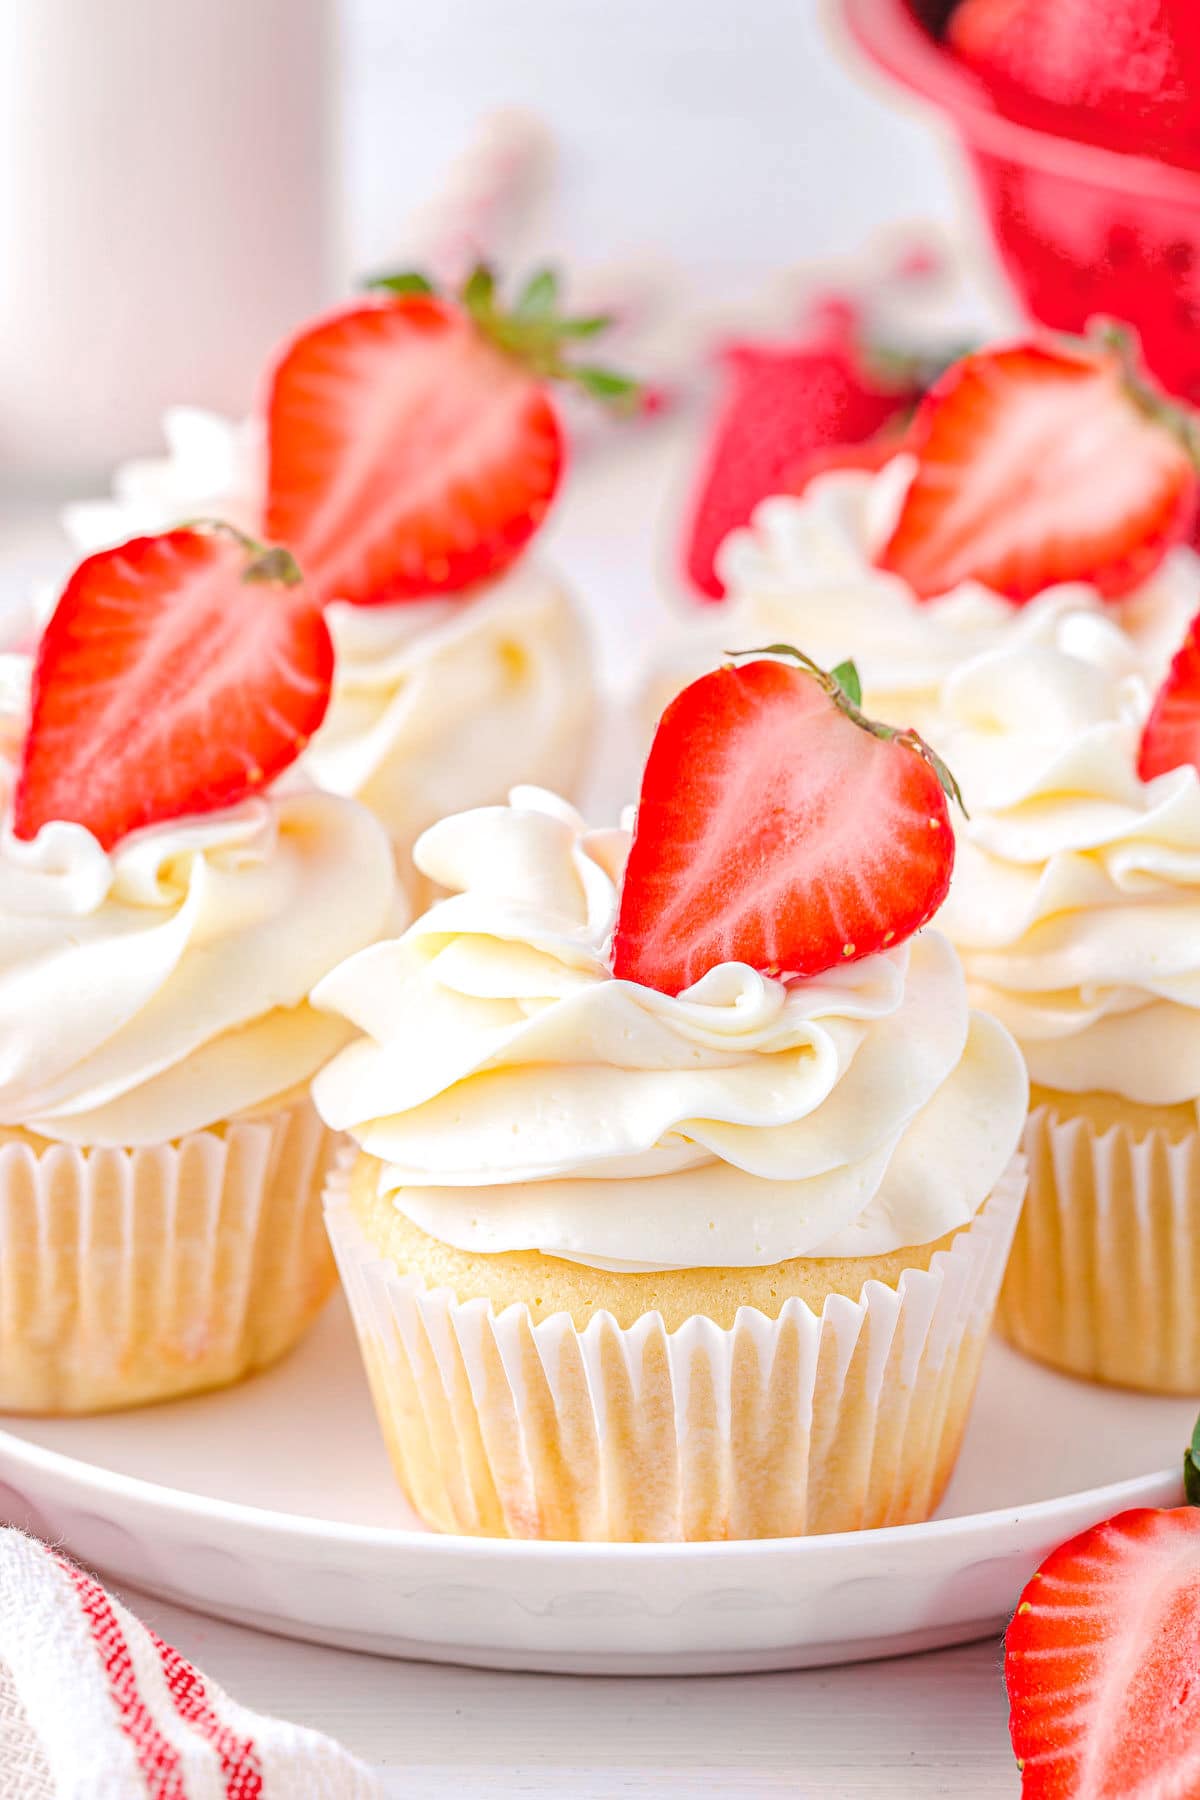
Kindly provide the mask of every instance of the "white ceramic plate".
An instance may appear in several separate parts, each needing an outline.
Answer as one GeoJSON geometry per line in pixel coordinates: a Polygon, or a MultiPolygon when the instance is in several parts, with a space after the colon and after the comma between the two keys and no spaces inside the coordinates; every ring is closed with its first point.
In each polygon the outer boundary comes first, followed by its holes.
{"type": "Polygon", "coordinates": [[[1125,1506],[1177,1500],[1179,1462],[1196,1403],[1110,1392],[1055,1376],[995,1343],[990,1349],[962,1460],[939,1517],[929,1524],[819,1538],[676,1546],[513,1543],[436,1536],[421,1529],[391,1480],[341,1300],[286,1364],[234,1390],[137,1412],[81,1421],[12,1421],[0,1435],[0,1511],[114,1577],[202,1610],[290,1635],[387,1654],[504,1667],[603,1673],[689,1673],[798,1667],[916,1650],[982,1636],[1009,1614],[1024,1579],[1048,1549],[1079,1528],[1125,1506]]]}

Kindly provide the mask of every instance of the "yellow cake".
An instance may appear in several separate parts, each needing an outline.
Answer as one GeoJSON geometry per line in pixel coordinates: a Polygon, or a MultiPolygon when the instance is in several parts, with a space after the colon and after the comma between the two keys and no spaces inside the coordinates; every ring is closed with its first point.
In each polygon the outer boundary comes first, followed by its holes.
{"type": "Polygon", "coordinates": [[[1065,599],[1056,618],[1027,623],[1007,651],[968,665],[946,685],[946,744],[972,809],[943,921],[963,957],[973,998],[1008,1024],[1025,1054],[1034,1088],[1025,1142],[1031,1184],[997,1318],[1002,1329],[1024,1352],[1077,1376],[1160,1392],[1200,1392],[1200,774],[1187,764],[1142,781],[1138,757],[1154,685],[1141,653],[1117,622],[1074,613],[1065,599]]]}
{"type": "Polygon", "coordinates": [[[937,1503],[957,1451],[1023,1188],[1013,1157],[1028,1090],[1008,1034],[967,1008],[961,971],[948,944],[932,932],[820,982],[784,984],[740,964],[722,964],[680,998],[613,977],[605,952],[628,839],[620,832],[591,832],[555,797],[525,788],[509,805],[448,818],[417,845],[427,876],[452,893],[396,940],[352,958],[313,994],[364,1033],[319,1077],[313,1092],[327,1122],[358,1140],[358,1158],[329,1184],[327,1219],[385,1438],[402,1484],[425,1519],[440,1529],[505,1536],[663,1541],[825,1532],[925,1518],[937,1503]]]}

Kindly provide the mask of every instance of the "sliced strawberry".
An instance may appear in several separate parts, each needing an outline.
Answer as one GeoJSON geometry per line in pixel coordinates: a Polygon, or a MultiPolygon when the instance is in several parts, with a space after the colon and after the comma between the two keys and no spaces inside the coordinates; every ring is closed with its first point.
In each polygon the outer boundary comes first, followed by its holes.
{"type": "Polygon", "coordinates": [[[554,276],[544,271],[527,285],[511,314],[499,311],[490,274],[479,269],[457,300],[437,298],[417,276],[384,281],[379,298],[338,311],[300,333],[283,351],[273,371],[267,402],[268,457],[264,531],[294,550],[317,597],[372,604],[454,593],[500,572],[513,561],[542,522],[558,484],[564,455],[561,428],[545,387],[549,379],[574,380],[602,399],[630,400],[634,384],[592,367],[567,364],[561,352],[566,341],[595,334],[607,321],[558,317],[554,276]]]}
{"type": "Polygon", "coordinates": [[[329,700],[334,658],[328,630],[288,551],[260,547],[231,532],[186,528],[129,542],[86,559],[73,573],[42,638],[35,666],[30,720],[14,798],[15,836],[30,840],[51,820],[73,821],[89,828],[107,850],[131,831],[160,821],[230,806],[261,788],[293,762],[322,722],[329,700]]]}
{"type": "Polygon", "coordinates": [[[1193,0],[961,0],[949,22],[946,41],[985,83],[998,107],[1027,123],[1068,136],[1194,165],[1200,146],[1200,13],[1193,0]]]}
{"type": "Polygon", "coordinates": [[[921,598],[934,597],[971,578],[1019,604],[1058,581],[1090,581],[1107,598],[1121,597],[1150,575],[1173,545],[1186,538],[1196,510],[1197,482],[1186,418],[1134,378],[1121,346],[1059,348],[1026,343],[967,356],[936,383],[919,406],[905,443],[919,465],[891,537],[875,561],[903,577],[921,598]]]}
{"type": "Polygon", "coordinates": [[[1027,1585],[1006,1636],[1005,1667],[1013,1748],[1022,1768],[1024,1800],[1186,1800],[1200,1793],[1200,1513],[1191,1506],[1170,1510],[1135,1509],[1082,1533],[1052,1553],[1027,1585]]]}
{"type": "Polygon", "coordinates": [[[1193,622],[1161,685],[1143,730],[1139,750],[1138,773],[1141,780],[1149,781],[1166,772],[1189,765],[1200,771],[1200,619],[1199,615],[1193,622]]]}
{"type": "Polygon", "coordinates": [[[740,961],[764,971],[808,977],[898,943],[925,924],[946,898],[955,851],[941,766],[916,736],[872,724],[857,710],[857,678],[764,659],[707,674],[674,699],[662,718],[647,762],[613,943],[613,974],[673,994],[689,986],[719,962],[740,961]]]}
{"type": "Polygon", "coordinates": [[[813,480],[826,473],[846,471],[877,472],[905,448],[904,431],[888,427],[863,443],[832,446],[814,450],[784,471],[777,492],[784,494],[801,496],[813,480]]]}
{"type": "Polygon", "coordinates": [[[817,449],[867,440],[916,399],[916,390],[904,380],[890,385],[871,376],[864,367],[844,322],[827,319],[810,339],[795,345],[743,344],[731,346],[724,355],[725,389],[712,427],[687,526],[684,554],[687,575],[701,593],[711,599],[721,599],[725,588],[714,567],[718,551],[730,532],[748,523],[758,503],[774,493],[796,491],[783,485],[799,460],[817,449]]]}

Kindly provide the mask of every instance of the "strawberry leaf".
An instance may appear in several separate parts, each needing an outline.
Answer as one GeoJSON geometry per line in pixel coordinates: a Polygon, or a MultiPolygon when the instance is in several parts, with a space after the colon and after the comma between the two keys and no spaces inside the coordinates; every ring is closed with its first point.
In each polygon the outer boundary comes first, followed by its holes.
{"type": "Polygon", "coordinates": [[[416,271],[409,271],[366,279],[364,286],[368,291],[379,291],[397,295],[413,294],[430,296],[435,293],[434,285],[426,276],[416,271]]]}
{"type": "Polygon", "coordinates": [[[862,689],[861,680],[855,663],[850,659],[836,666],[831,672],[832,676],[855,707],[860,707],[862,702],[862,689]]]}
{"type": "Polygon", "coordinates": [[[1199,1415],[1183,1460],[1183,1477],[1185,1497],[1190,1506],[1200,1506],[1200,1417],[1199,1415]]]}
{"type": "Polygon", "coordinates": [[[568,377],[594,397],[607,401],[634,401],[639,393],[639,384],[633,379],[603,368],[589,365],[570,367],[568,377]]]}
{"type": "Polygon", "coordinates": [[[552,317],[557,307],[559,291],[559,278],[555,270],[547,267],[536,271],[528,280],[518,296],[515,309],[517,315],[525,319],[548,319],[552,317]]]}

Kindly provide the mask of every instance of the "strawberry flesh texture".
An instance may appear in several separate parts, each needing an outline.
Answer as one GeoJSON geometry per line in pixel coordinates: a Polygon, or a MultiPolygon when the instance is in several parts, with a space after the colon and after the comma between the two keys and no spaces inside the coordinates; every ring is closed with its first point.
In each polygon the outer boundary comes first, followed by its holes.
{"type": "Polygon", "coordinates": [[[711,432],[708,450],[692,506],[685,550],[685,567],[692,584],[709,599],[720,600],[726,591],[714,564],[728,533],[747,524],[758,504],[772,494],[795,491],[786,484],[797,463],[815,449],[867,440],[915,400],[909,388],[888,389],[872,382],[861,367],[844,323],[839,322],[796,347],[740,344],[725,352],[726,390],[711,432]]]}
{"type": "Polygon", "coordinates": [[[1185,1800],[1200,1793],[1200,1510],[1135,1509],[1082,1533],[1052,1553],[1026,1588],[1006,1636],[1005,1667],[1013,1748],[1021,1764],[1024,1800],[1185,1800]]]}
{"type": "Polygon", "coordinates": [[[27,841],[54,819],[84,824],[107,850],[133,830],[165,820],[229,807],[265,785],[293,762],[325,717],[333,672],[333,648],[320,610],[304,588],[245,578],[248,550],[231,538],[185,530],[138,539],[86,559],[73,573],[41,640],[35,667],[30,719],[14,800],[14,833],[27,841]]]}
{"type": "Polygon", "coordinates": [[[1056,582],[1091,581],[1105,598],[1119,599],[1151,574],[1172,546],[1186,538],[1195,516],[1197,480],[1188,452],[1171,430],[1146,415],[1128,389],[1117,354],[1072,354],[1028,344],[970,355],[935,383],[918,408],[904,447],[917,457],[918,470],[890,539],[876,558],[877,564],[902,576],[921,598],[932,598],[971,578],[1019,604],[1056,582]]]}
{"type": "Polygon", "coordinates": [[[558,419],[541,383],[486,340],[465,312],[452,302],[414,295],[342,310],[293,339],[274,370],[267,401],[268,461],[264,533],[293,549],[317,598],[371,605],[455,593],[499,573],[514,560],[542,521],[558,484],[564,455],[558,419]]]}
{"type": "Polygon", "coordinates": [[[1058,134],[1195,167],[1200,165],[1200,11],[1193,0],[962,0],[950,22],[946,41],[985,85],[999,110],[1028,124],[1058,134]]]}
{"type": "Polygon", "coordinates": [[[927,922],[946,897],[953,861],[953,834],[939,778],[922,755],[902,743],[876,738],[847,717],[812,676],[783,662],[757,661],[705,675],[674,700],[661,721],[647,762],[613,944],[613,974],[674,995],[723,961],[739,961],[761,970],[808,977],[900,942],[927,922]]]}
{"type": "Polygon", "coordinates": [[[1177,768],[1190,765],[1200,771],[1200,619],[1199,615],[1193,622],[1159,690],[1143,730],[1139,751],[1138,772],[1140,780],[1148,781],[1177,768]]]}

